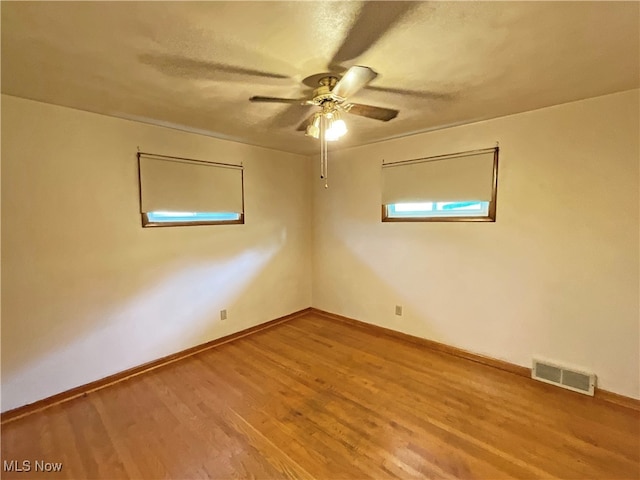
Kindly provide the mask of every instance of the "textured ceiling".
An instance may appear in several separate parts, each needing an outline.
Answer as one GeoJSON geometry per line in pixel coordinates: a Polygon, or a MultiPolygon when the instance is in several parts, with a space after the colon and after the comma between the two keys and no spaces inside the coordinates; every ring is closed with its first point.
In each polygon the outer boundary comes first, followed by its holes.
{"type": "Polygon", "coordinates": [[[319,143],[294,129],[315,107],[249,103],[251,95],[294,97],[309,94],[312,89],[301,82],[309,76],[326,71],[340,72],[355,64],[370,66],[380,76],[350,100],[399,110],[398,118],[386,123],[351,115],[346,119],[350,130],[340,145],[358,145],[426,130],[509,114],[638,87],[640,76],[639,26],[640,4],[636,2],[233,2],[2,2],[2,93],[104,114],[188,130],[257,145],[305,154],[317,152],[319,143]]]}

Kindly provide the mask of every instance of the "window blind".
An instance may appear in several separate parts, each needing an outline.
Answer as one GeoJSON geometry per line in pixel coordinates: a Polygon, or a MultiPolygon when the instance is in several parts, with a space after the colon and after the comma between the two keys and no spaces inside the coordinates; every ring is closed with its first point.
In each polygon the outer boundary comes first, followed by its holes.
{"type": "Polygon", "coordinates": [[[241,166],[177,159],[156,155],[139,153],[141,200],[142,213],[158,211],[196,212],[232,212],[243,213],[243,170],[241,166]]]}
{"type": "Polygon", "coordinates": [[[398,203],[425,202],[486,201],[491,201],[494,182],[494,155],[497,149],[489,149],[476,152],[471,152],[447,156],[443,158],[421,159],[387,164],[383,164],[382,173],[382,203],[386,205],[398,203]]]}

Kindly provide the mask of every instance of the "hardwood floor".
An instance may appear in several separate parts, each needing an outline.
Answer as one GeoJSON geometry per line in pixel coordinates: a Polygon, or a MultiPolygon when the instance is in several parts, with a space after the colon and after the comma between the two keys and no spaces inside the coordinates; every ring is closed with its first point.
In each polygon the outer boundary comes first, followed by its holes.
{"type": "Polygon", "coordinates": [[[507,478],[636,479],[640,477],[640,413],[416,345],[335,320],[308,314],[76,399],[11,422],[2,427],[2,462],[30,460],[31,472],[3,472],[2,478],[106,478],[315,478],[319,479],[404,478],[507,478]],[[61,472],[35,472],[35,461],[62,462],[61,472]]]}

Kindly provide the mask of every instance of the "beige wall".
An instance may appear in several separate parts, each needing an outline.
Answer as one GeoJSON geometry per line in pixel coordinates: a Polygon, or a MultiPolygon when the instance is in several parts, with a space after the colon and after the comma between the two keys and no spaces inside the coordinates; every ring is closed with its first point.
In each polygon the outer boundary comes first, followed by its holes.
{"type": "Polygon", "coordinates": [[[331,153],[328,191],[317,178],[317,165],[298,156],[10,97],[2,97],[2,412],[154,359],[312,305],[316,307],[527,366],[533,354],[597,372],[602,388],[639,398],[639,200],[638,91],[630,91],[484,122],[331,153]],[[380,220],[380,162],[491,146],[499,139],[501,154],[497,220],[496,224],[382,224],[380,220]],[[145,229],[140,228],[135,147],[148,151],[245,164],[246,225],[145,229]],[[229,320],[218,321],[220,308],[229,310],[229,320]],[[404,316],[393,316],[396,303],[404,306],[404,316]]]}
{"type": "Polygon", "coordinates": [[[2,97],[2,412],[169,354],[308,307],[311,302],[310,243],[311,203],[309,162],[304,157],[11,97],[2,97]],[[141,229],[139,212],[136,149],[143,151],[234,163],[244,162],[246,225],[141,229]],[[229,319],[221,323],[219,310],[227,308],[229,319]]]}
{"type": "Polygon", "coordinates": [[[330,154],[328,191],[317,180],[314,186],[313,306],[319,308],[529,367],[533,354],[596,372],[602,388],[640,399],[639,310],[639,95],[637,90],[552,107],[484,122],[369,145],[330,154]],[[497,223],[380,223],[380,167],[382,160],[392,161],[494,146],[497,140],[501,146],[497,223]],[[396,303],[404,306],[403,317],[393,315],[396,303]]]}

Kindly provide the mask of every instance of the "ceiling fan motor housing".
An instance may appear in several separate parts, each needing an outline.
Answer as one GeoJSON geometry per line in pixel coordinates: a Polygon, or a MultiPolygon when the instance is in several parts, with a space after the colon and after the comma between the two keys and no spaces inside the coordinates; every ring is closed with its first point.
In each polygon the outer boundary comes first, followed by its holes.
{"type": "Polygon", "coordinates": [[[337,77],[329,76],[320,79],[319,82],[319,87],[314,90],[312,102],[310,103],[320,106],[329,101],[337,102],[345,100],[331,93],[338,80],[337,77]]]}

